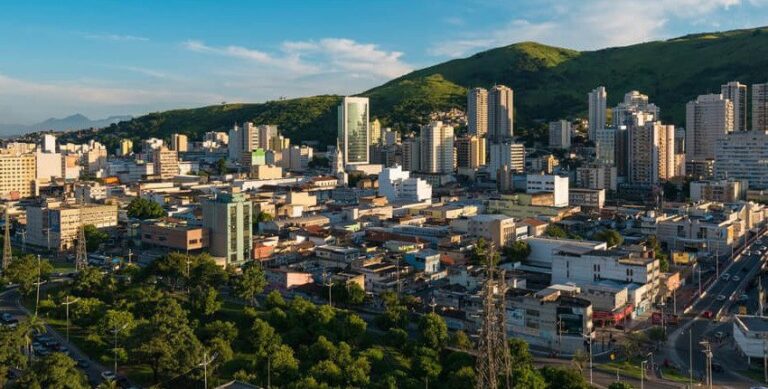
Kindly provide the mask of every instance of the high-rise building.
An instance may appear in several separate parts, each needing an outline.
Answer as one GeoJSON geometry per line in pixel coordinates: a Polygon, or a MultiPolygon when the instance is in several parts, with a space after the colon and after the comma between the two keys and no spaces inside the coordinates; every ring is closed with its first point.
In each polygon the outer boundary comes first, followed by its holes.
{"type": "Polygon", "coordinates": [[[20,153],[9,150],[0,151],[0,199],[18,199],[35,195],[36,189],[35,181],[36,177],[36,161],[34,153],[20,153]]]}
{"type": "Polygon", "coordinates": [[[132,140],[128,139],[122,139],[120,143],[120,147],[117,154],[120,156],[128,156],[132,154],[133,152],[133,144],[132,140]]]}
{"type": "Polygon", "coordinates": [[[421,162],[420,171],[430,173],[450,173],[454,171],[454,164],[455,160],[454,153],[454,132],[453,127],[438,121],[436,121],[421,127],[420,145],[421,147],[420,158],[421,162]]]}
{"type": "Polygon", "coordinates": [[[475,135],[466,135],[468,136],[457,138],[456,141],[457,167],[475,169],[486,164],[486,139],[483,137],[475,135]]]}
{"type": "Polygon", "coordinates": [[[188,152],[188,139],[187,135],[181,134],[176,134],[176,133],[172,135],[171,149],[177,152],[188,152]]]}
{"type": "Polygon", "coordinates": [[[174,150],[170,150],[163,146],[160,148],[153,151],[154,174],[158,176],[163,180],[170,179],[180,174],[180,170],[178,156],[178,152],[174,150]]]}
{"type": "Polygon", "coordinates": [[[421,170],[421,154],[420,137],[408,137],[402,141],[402,159],[403,169],[410,172],[416,172],[421,170]]]}
{"type": "Polygon", "coordinates": [[[253,245],[252,240],[252,204],[242,193],[234,192],[232,193],[219,193],[213,197],[202,200],[203,220],[203,227],[209,229],[210,251],[214,257],[223,257],[225,265],[241,265],[251,258],[253,245]]]}
{"type": "Polygon", "coordinates": [[[715,146],[718,139],[733,131],[734,127],[733,112],[733,103],[725,98],[720,94],[699,95],[696,100],[688,102],[686,106],[686,152],[688,160],[698,160],[713,159],[715,155],[715,146]]]}
{"type": "Polygon", "coordinates": [[[42,151],[45,153],[55,153],[56,151],[56,136],[51,134],[46,134],[43,136],[42,147],[42,151]]]}
{"type": "Polygon", "coordinates": [[[275,139],[279,137],[278,125],[260,125],[257,127],[258,135],[258,148],[266,150],[274,150],[273,146],[277,144],[275,139]]]}
{"type": "Polygon", "coordinates": [[[345,97],[338,109],[338,134],[339,144],[343,152],[344,156],[345,165],[368,164],[370,160],[369,154],[370,138],[369,107],[369,99],[364,97],[345,97]]]}
{"type": "Polygon", "coordinates": [[[549,147],[557,149],[569,149],[571,145],[571,123],[566,120],[560,120],[549,123],[549,147]]]}
{"type": "Polygon", "coordinates": [[[240,161],[244,152],[249,152],[259,148],[259,130],[252,122],[245,122],[242,127],[235,124],[229,133],[229,139],[228,148],[229,158],[236,161],[240,161]]]}
{"type": "Polygon", "coordinates": [[[613,110],[613,125],[617,127],[624,125],[631,125],[636,119],[632,117],[638,113],[642,113],[645,121],[658,120],[660,113],[659,108],[654,104],[649,102],[649,97],[635,90],[625,93],[623,101],[616,106],[613,110]]]}
{"type": "Polygon", "coordinates": [[[749,189],[768,189],[768,131],[753,130],[745,132],[736,132],[720,138],[717,142],[715,150],[714,176],[719,179],[747,180],[749,189]]]}
{"type": "Polygon", "coordinates": [[[525,169],[525,146],[521,143],[514,143],[508,140],[507,142],[490,144],[490,161],[489,168],[491,177],[496,177],[498,172],[503,166],[507,166],[511,172],[523,172],[525,169]]]}
{"type": "Polygon", "coordinates": [[[588,107],[589,105],[588,118],[589,123],[588,132],[588,136],[589,140],[595,141],[597,136],[597,131],[606,125],[607,93],[605,87],[600,86],[592,90],[588,95],[588,107]]]}
{"type": "Polygon", "coordinates": [[[40,182],[49,182],[53,179],[63,177],[62,168],[62,155],[59,153],[49,153],[38,151],[35,152],[36,168],[36,179],[40,182]]]}
{"type": "Polygon", "coordinates": [[[629,131],[629,181],[635,185],[649,186],[658,184],[662,180],[671,179],[675,174],[674,133],[674,125],[664,125],[657,121],[645,123],[641,126],[633,126],[629,131]]]}
{"type": "Polygon", "coordinates": [[[768,130],[768,83],[762,83],[758,84],[752,84],[752,130],[759,131],[764,131],[768,130]]]}
{"type": "Polygon", "coordinates": [[[488,91],[483,88],[474,88],[468,91],[467,100],[467,108],[468,130],[469,134],[481,136],[485,136],[488,131],[488,91]]]}
{"type": "Polygon", "coordinates": [[[310,147],[303,145],[300,147],[296,145],[282,151],[282,166],[287,170],[299,172],[305,171],[309,167],[309,163],[312,159],[314,150],[310,147]]]}
{"type": "Polygon", "coordinates": [[[595,136],[596,154],[597,160],[602,163],[609,165],[614,165],[615,161],[615,153],[617,130],[615,127],[609,126],[604,126],[601,128],[596,130],[595,136]]]}
{"type": "Polygon", "coordinates": [[[721,93],[724,98],[730,100],[733,104],[734,131],[747,131],[747,110],[748,106],[747,95],[747,85],[739,83],[738,81],[732,81],[721,86],[721,93]]]}
{"type": "Polygon", "coordinates": [[[513,89],[502,85],[496,85],[488,92],[488,135],[490,143],[495,143],[510,139],[514,136],[514,120],[513,89]]]}
{"type": "Polygon", "coordinates": [[[382,130],[380,121],[378,119],[374,119],[370,124],[370,133],[371,131],[370,140],[370,145],[378,144],[382,144],[382,130]]]}

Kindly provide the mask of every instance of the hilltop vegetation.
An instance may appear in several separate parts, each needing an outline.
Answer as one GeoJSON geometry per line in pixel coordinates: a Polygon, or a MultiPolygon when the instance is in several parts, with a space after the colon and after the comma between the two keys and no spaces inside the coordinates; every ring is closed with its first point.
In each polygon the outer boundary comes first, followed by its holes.
{"type": "MultiPolygon", "coordinates": [[[[508,85],[515,90],[516,127],[522,132],[540,122],[586,115],[586,94],[597,85],[604,85],[608,90],[609,106],[615,105],[627,91],[635,89],[647,94],[660,107],[663,120],[679,126],[684,125],[684,104],[700,94],[718,92],[721,84],[735,79],[748,84],[768,81],[763,70],[768,68],[768,28],[690,35],[664,41],[649,42],[630,46],[582,52],[530,42],[519,43],[482,52],[463,59],[457,59],[412,72],[361,94],[371,98],[371,115],[382,119],[384,124],[403,130],[410,124],[423,123],[430,112],[465,106],[466,89],[477,86],[489,87],[496,83],[508,85]]],[[[96,137],[111,144],[121,137],[144,138],[151,136],[166,137],[176,131],[198,137],[205,131],[229,129],[234,122],[250,121],[278,124],[286,135],[296,143],[303,140],[316,140],[323,144],[332,143],[336,133],[336,109],[340,96],[319,96],[256,104],[232,104],[149,114],[108,128],[98,133],[96,137]]],[[[91,132],[80,132],[71,136],[84,139],[95,135],[91,132]]]]}

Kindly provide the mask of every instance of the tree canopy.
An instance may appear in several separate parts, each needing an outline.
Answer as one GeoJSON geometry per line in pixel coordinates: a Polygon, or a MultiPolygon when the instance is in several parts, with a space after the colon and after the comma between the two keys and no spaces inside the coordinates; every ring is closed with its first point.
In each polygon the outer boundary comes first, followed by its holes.
{"type": "Polygon", "coordinates": [[[149,219],[159,218],[165,215],[165,212],[160,204],[156,202],[138,197],[130,202],[127,208],[128,216],[142,220],[149,219]]]}

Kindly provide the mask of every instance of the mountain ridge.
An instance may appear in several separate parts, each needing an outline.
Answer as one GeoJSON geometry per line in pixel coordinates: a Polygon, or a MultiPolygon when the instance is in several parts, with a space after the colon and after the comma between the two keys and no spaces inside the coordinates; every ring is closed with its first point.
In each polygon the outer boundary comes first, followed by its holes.
{"type": "Polygon", "coordinates": [[[18,124],[0,123],[0,135],[5,136],[23,135],[30,132],[45,131],[58,131],[77,130],[85,128],[102,128],[114,123],[133,119],[133,116],[127,115],[112,115],[106,118],[93,120],[82,114],[78,113],[61,118],[56,118],[52,117],[40,122],[28,125],[18,124]]]}

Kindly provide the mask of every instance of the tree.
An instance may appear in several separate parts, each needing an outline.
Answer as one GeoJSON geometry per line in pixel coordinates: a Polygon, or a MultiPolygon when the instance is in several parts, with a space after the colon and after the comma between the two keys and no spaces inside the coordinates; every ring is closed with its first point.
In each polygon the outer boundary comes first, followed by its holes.
{"type": "Polygon", "coordinates": [[[472,350],[474,346],[471,340],[467,334],[461,330],[457,330],[451,337],[450,345],[454,347],[463,350],[472,350]]]}
{"type": "Polygon", "coordinates": [[[267,309],[279,308],[282,309],[286,307],[287,305],[285,300],[280,292],[276,290],[272,290],[267,296],[265,301],[265,305],[267,309]]]}
{"type": "Polygon", "coordinates": [[[510,261],[517,262],[525,260],[531,254],[531,249],[529,245],[525,240],[519,240],[512,243],[511,245],[504,247],[503,252],[505,257],[510,261]]]}
{"type": "Polygon", "coordinates": [[[544,234],[550,237],[559,238],[565,238],[567,237],[567,233],[560,227],[554,224],[549,224],[546,228],[544,234]]]}
{"type": "Polygon", "coordinates": [[[218,175],[225,175],[227,172],[227,165],[225,157],[220,159],[215,162],[215,170],[218,175]]]}
{"type": "Polygon", "coordinates": [[[102,243],[109,239],[109,234],[105,232],[100,230],[93,225],[88,225],[84,226],[84,230],[86,241],[86,249],[90,252],[98,250],[102,243]]]}
{"type": "Polygon", "coordinates": [[[27,295],[36,290],[36,284],[38,280],[47,280],[54,267],[46,260],[39,261],[34,255],[26,255],[11,261],[5,273],[5,275],[10,282],[18,284],[20,293],[27,295]]]}
{"type": "Polygon", "coordinates": [[[254,219],[254,223],[256,224],[255,228],[259,227],[258,226],[258,223],[271,221],[274,220],[274,216],[271,214],[263,211],[259,211],[259,212],[254,219]]]}
{"type": "Polygon", "coordinates": [[[192,264],[190,277],[188,282],[191,287],[212,287],[216,288],[227,283],[229,277],[228,273],[209,256],[205,254],[192,257],[193,264],[192,264]]]}
{"type": "Polygon", "coordinates": [[[497,264],[500,262],[500,258],[498,252],[491,247],[485,239],[479,238],[477,241],[472,253],[472,262],[476,264],[483,265],[487,265],[490,260],[493,264],[497,264]]]}
{"type": "Polygon", "coordinates": [[[208,341],[214,338],[220,338],[225,340],[230,343],[236,339],[238,334],[238,330],[234,322],[216,320],[212,322],[205,324],[200,331],[201,332],[200,337],[203,341],[208,341]]]}
{"type": "Polygon", "coordinates": [[[532,356],[529,351],[528,343],[519,338],[509,338],[508,343],[510,351],[511,366],[520,366],[533,367],[533,360],[532,356]]]}
{"type": "Polygon", "coordinates": [[[4,386],[8,371],[12,366],[25,367],[27,363],[27,356],[21,350],[27,346],[25,332],[26,321],[16,328],[11,328],[4,326],[0,326],[0,389],[4,386]]]}
{"type": "Polygon", "coordinates": [[[258,357],[265,358],[282,343],[281,337],[269,323],[260,319],[255,319],[252,326],[251,335],[249,339],[258,357]]]}
{"type": "MultiPolygon", "coordinates": [[[[512,384],[512,388],[517,389],[547,389],[547,383],[541,373],[529,366],[518,367],[518,366],[513,369],[511,376],[512,384]]],[[[551,386],[554,388],[557,386],[551,386]]]]}
{"type": "Polygon", "coordinates": [[[613,247],[620,246],[624,241],[623,237],[620,233],[615,230],[611,229],[605,229],[596,233],[594,236],[595,239],[606,242],[609,247],[613,247]]]}
{"type": "Polygon", "coordinates": [[[127,208],[128,216],[142,220],[159,218],[165,216],[165,212],[160,204],[156,202],[138,197],[130,202],[127,208]]]}
{"type": "Polygon", "coordinates": [[[217,291],[214,287],[210,287],[199,286],[192,290],[190,297],[190,304],[192,311],[199,315],[206,317],[209,317],[216,313],[221,307],[223,303],[219,300],[217,291]]]}
{"type": "Polygon", "coordinates": [[[446,345],[449,337],[448,334],[447,326],[444,319],[436,313],[429,313],[420,317],[419,326],[418,324],[421,342],[425,345],[435,350],[440,350],[446,345]]]}
{"type": "Polygon", "coordinates": [[[574,369],[550,367],[549,365],[541,369],[541,374],[546,382],[551,388],[568,389],[588,389],[589,385],[580,373],[574,369]]]}
{"type": "Polygon", "coordinates": [[[87,267],[76,273],[73,284],[73,292],[79,296],[93,296],[101,289],[100,287],[104,280],[104,275],[101,270],[95,267],[87,267]]]}
{"type": "Polygon", "coordinates": [[[442,366],[440,365],[438,355],[434,350],[422,348],[417,350],[414,356],[414,360],[413,369],[417,377],[419,377],[426,382],[434,382],[442,371],[442,366]]]}
{"type": "Polygon", "coordinates": [[[666,334],[663,328],[657,326],[652,328],[648,331],[648,338],[652,341],[657,342],[655,343],[659,344],[663,342],[666,341],[666,334]]]}
{"type": "Polygon", "coordinates": [[[584,351],[579,349],[574,354],[572,358],[572,363],[575,368],[582,374],[584,367],[589,363],[589,357],[584,351]]]}
{"type": "Polygon", "coordinates": [[[634,387],[630,384],[626,382],[612,382],[608,387],[608,389],[634,389],[634,387]]]}
{"type": "Polygon", "coordinates": [[[30,368],[25,370],[24,373],[17,383],[17,386],[27,388],[48,388],[85,389],[90,388],[84,374],[77,368],[76,363],[73,359],[62,353],[55,352],[45,357],[38,361],[30,368]]]}
{"type": "Polygon", "coordinates": [[[252,264],[243,269],[243,274],[234,281],[234,288],[237,296],[246,301],[251,305],[255,306],[257,294],[262,293],[267,284],[264,270],[260,264],[252,264]]]}
{"type": "Polygon", "coordinates": [[[449,389],[458,389],[471,388],[475,387],[475,372],[472,366],[465,366],[453,371],[449,372],[446,378],[445,387],[449,389]]]}
{"type": "Polygon", "coordinates": [[[104,314],[106,305],[100,300],[96,298],[87,297],[81,299],[70,307],[71,318],[74,323],[82,327],[87,327],[97,322],[102,316],[104,314]]]}

